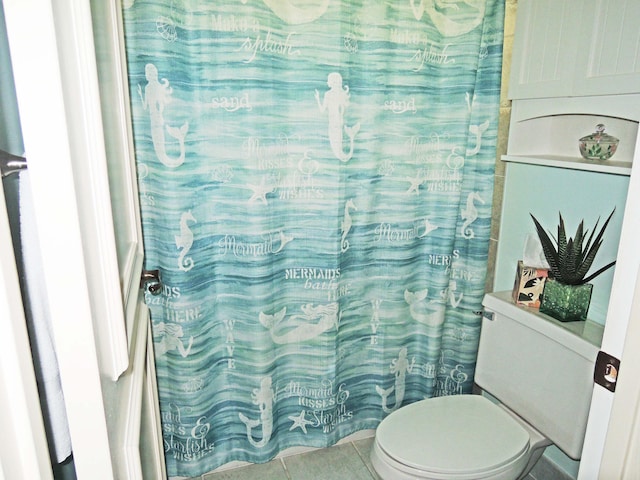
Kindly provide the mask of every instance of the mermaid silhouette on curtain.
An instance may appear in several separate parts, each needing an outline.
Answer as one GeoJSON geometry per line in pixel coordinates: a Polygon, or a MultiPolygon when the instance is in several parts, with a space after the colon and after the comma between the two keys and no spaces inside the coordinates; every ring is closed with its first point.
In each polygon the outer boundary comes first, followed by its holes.
{"type": "Polygon", "coordinates": [[[178,351],[183,358],[186,358],[189,354],[193,344],[194,338],[193,336],[189,337],[188,345],[185,349],[183,342],[184,333],[181,325],[170,323],[161,322],[154,325],[154,337],[155,353],[157,357],[174,350],[178,351]]]}
{"type": "Polygon", "coordinates": [[[273,314],[259,313],[259,321],[265,328],[269,329],[273,340],[276,344],[296,343],[312,339],[324,333],[333,327],[337,330],[339,325],[340,315],[338,304],[336,302],[323,305],[306,304],[300,307],[303,314],[295,314],[285,318],[287,309],[285,306],[279,311],[273,314]]]}
{"type": "Polygon", "coordinates": [[[404,294],[404,298],[409,307],[410,314],[412,318],[420,323],[433,327],[439,327],[444,321],[445,310],[444,305],[433,301],[427,302],[428,289],[425,289],[417,291],[412,291],[405,289],[404,294]]]}
{"type": "Polygon", "coordinates": [[[259,389],[253,389],[252,398],[252,403],[258,406],[260,413],[260,418],[255,420],[247,417],[241,413],[238,414],[241,421],[246,425],[247,437],[249,441],[254,447],[261,448],[267,444],[271,437],[273,429],[273,404],[275,400],[275,393],[272,387],[272,378],[267,376],[262,378],[259,389]],[[262,424],[262,438],[257,442],[253,437],[252,430],[262,424]]]}
{"type": "Polygon", "coordinates": [[[385,390],[379,386],[376,386],[376,392],[381,396],[382,402],[382,407],[384,412],[389,413],[400,407],[403,401],[405,393],[406,374],[412,372],[415,364],[415,358],[413,358],[410,363],[407,358],[407,347],[402,347],[400,351],[397,359],[392,360],[390,368],[391,373],[395,375],[395,382],[393,386],[385,390]],[[395,390],[395,404],[391,407],[387,406],[388,398],[395,390]]]}
{"type": "Polygon", "coordinates": [[[179,128],[169,126],[165,124],[163,113],[165,105],[171,101],[171,96],[172,90],[167,79],[158,80],[158,71],[154,64],[147,64],[145,67],[145,75],[148,82],[144,89],[144,94],[140,85],[138,85],[138,92],[143,103],[144,110],[149,110],[151,129],[151,134],[155,152],[162,164],[171,168],[175,168],[181,165],[185,159],[185,146],[184,142],[189,126],[187,121],[179,128]],[[180,148],[180,153],[178,158],[172,158],[166,153],[164,130],[165,126],[169,135],[178,140],[180,148]]]}
{"type": "Polygon", "coordinates": [[[321,112],[328,112],[329,122],[328,131],[330,143],[332,151],[337,158],[343,162],[349,161],[353,157],[354,143],[354,139],[360,128],[360,123],[357,123],[351,127],[345,126],[344,116],[345,110],[349,105],[349,87],[342,84],[343,80],[341,75],[337,72],[333,72],[328,75],[327,84],[329,89],[324,95],[322,102],[320,100],[320,92],[315,89],[315,97],[321,112]],[[349,138],[350,144],[350,149],[346,154],[343,150],[343,129],[349,138]]]}

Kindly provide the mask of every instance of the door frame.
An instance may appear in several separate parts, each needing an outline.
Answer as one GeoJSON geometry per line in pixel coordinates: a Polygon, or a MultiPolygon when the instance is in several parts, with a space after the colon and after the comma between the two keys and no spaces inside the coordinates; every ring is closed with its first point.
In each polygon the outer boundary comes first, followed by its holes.
{"type": "Polygon", "coordinates": [[[624,365],[620,370],[617,380],[617,385],[612,407],[610,421],[605,442],[599,474],[599,478],[606,479],[634,480],[640,476],[640,384],[637,380],[640,376],[640,351],[637,347],[640,337],[640,269],[638,272],[631,315],[623,351],[624,365]]]}
{"type": "Polygon", "coordinates": [[[83,136],[83,126],[71,123],[68,114],[73,109],[84,109],[82,91],[77,92],[75,98],[69,98],[65,89],[69,86],[57,48],[62,46],[52,2],[47,0],[3,0],[24,144],[32,188],[36,227],[39,233],[43,275],[47,290],[46,295],[50,310],[51,326],[58,359],[62,389],[64,394],[76,470],[79,478],[113,479],[105,411],[100,382],[100,373],[88,284],[89,278],[83,255],[84,249],[74,178],[74,156],[78,156],[76,141],[83,136]]]}
{"type": "Polygon", "coordinates": [[[21,296],[20,289],[2,183],[0,182],[0,262],[0,351],[0,424],[3,430],[0,436],[0,480],[22,478],[36,478],[44,480],[53,480],[52,471],[40,406],[21,296]]]}
{"type": "MultiPolygon", "coordinates": [[[[640,131],[635,142],[634,166],[631,171],[617,258],[607,316],[601,348],[603,352],[621,360],[620,372],[624,371],[634,361],[629,349],[625,350],[625,343],[638,345],[638,329],[633,325],[639,321],[634,318],[633,301],[637,287],[640,258],[637,247],[640,236],[640,131]]],[[[622,418],[618,415],[612,416],[612,410],[619,392],[614,393],[595,383],[578,475],[579,480],[589,480],[600,478],[608,480],[609,476],[602,476],[601,467],[610,461],[604,459],[606,441],[619,426],[619,422],[628,423],[629,419],[622,418]]],[[[634,118],[640,121],[640,113],[634,118]]]]}
{"type": "MultiPolygon", "coordinates": [[[[119,259],[115,236],[122,231],[122,223],[114,223],[107,156],[114,155],[113,144],[126,153],[132,148],[126,127],[105,129],[103,114],[118,117],[121,126],[129,122],[126,112],[128,103],[122,96],[126,89],[117,83],[123,73],[111,65],[111,85],[98,82],[97,52],[93,32],[91,5],[87,0],[3,0],[26,158],[33,191],[33,204],[39,233],[43,275],[66,408],[77,476],[83,479],[141,478],[149,465],[154,473],[148,478],[163,478],[165,474],[153,364],[153,354],[150,348],[148,312],[140,297],[140,274],[134,271],[142,266],[142,242],[132,244],[119,259]],[[102,102],[105,98],[117,108],[105,113],[102,102]],[[107,132],[113,135],[107,148],[104,137],[107,132]],[[137,323],[126,320],[135,316],[137,323]]],[[[140,232],[139,224],[135,226],[137,201],[132,156],[122,155],[121,162],[131,167],[122,171],[132,192],[125,201],[134,211],[125,221],[130,227],[125,234],[134,236],[140,232]]],[[[117,46],[120,33],[110,17],[101,33],[117,46]]],[[[117,12],[118,2],[101,2],[110,4],[110,13],[117,12]]],[[[41,478],[38,474],[14,478],[41,478]]]]}

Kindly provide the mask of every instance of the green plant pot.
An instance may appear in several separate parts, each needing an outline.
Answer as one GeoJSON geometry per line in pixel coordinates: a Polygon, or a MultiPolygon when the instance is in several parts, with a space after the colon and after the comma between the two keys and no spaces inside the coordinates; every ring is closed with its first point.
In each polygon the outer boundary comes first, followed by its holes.
{"type": "Polygon", "coordinates": [[[589,308],[593,285],[588,283],[580,285],[570,285],[564,284],[552,279],[547,279],[545,283],[542,299],[539,311],[551,316],[556,319],[563,322],[576,321],[583,321],[587,319],[587,315],[589,308]]]}

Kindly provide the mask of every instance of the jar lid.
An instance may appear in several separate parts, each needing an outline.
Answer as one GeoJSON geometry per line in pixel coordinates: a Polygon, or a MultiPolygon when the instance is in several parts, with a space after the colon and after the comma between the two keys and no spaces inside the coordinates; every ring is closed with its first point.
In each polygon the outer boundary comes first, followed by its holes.
{"type": "Polygon", "coordinates": [[[597,124],[595,133],[585,136],[580,139],[581,142],[593,142],[601,144],[617,144],[619,140],[617,138],[605,133],[605,124],[597,124]]]}

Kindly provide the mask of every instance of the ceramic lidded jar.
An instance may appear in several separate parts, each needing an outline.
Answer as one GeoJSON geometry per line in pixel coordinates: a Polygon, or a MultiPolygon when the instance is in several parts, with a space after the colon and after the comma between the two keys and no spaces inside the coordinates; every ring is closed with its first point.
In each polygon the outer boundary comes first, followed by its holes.
{"type": "Polygon", "coordinates": [[[580,138],[579,143],[579,149],[581,154],[585,159],[594,160],[607,160],[613,156],[617,149],[619,140],[611,135],[604,133],[605,127],[603,124],[597,124],[595,133],[580,138]]]}

